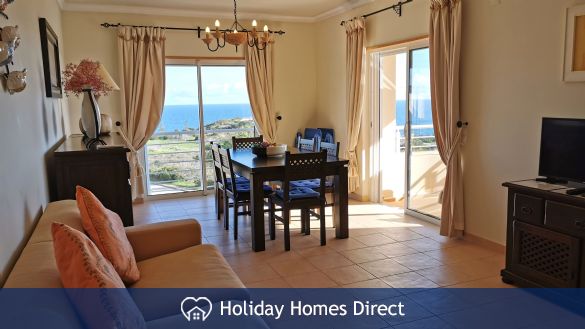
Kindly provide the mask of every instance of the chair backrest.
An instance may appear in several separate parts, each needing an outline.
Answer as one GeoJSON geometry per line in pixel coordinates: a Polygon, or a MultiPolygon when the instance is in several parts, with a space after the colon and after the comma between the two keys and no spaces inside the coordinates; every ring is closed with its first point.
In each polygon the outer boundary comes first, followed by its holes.
{"type": "Polygon", "coordinates": [[[322,198],[325,194],[325,180],[324,167],[327,161],[327,155],[326,151],[318,152],[291,154],[288,150],[285,154],[285,164],[283,185],[284,199],[285,201],[289,201],[290,181],[310,179],[320,179],[320,192],[322,198]]]}
{"type": "Polygon", "coordinates": [[[304,139],[299,137],[297,141],[297,147],[299,151],[304,152],[317,152],[318,148],[317,142],[316,142],[315,138],[311,139],[304,139]]]}
{"type": "Polygon", "coordinates": [[[255,146],[261,145],[263,142],[263,136],[261,135],[257,137],[244,138],[240,138],[232,137],[233,150],[235,151],[242,150],[250,150],[255,146]]]}
{"type": "Polygon", "coordinates": [[[321,142],[320,145],[320,150],[322,151],[326,151],[328,156],[338,158],[339,156],[340,143],[339,142],[335,143],[331,143],[321,142]]]}
{"type": "Polygon", "coordinates": [[[235,174],[234,174],[230,151],[229,149],[219,148],[219,154],[221,169],[222,181],[228,194],[231,191],[235,196],[238,192],[237,189],[236,178],[235,174]]]}
{"type": "Polygon", "coordinates": [[[219,187],[223,187],[222,172],[219,149],[221,148],[219,144],[211,142],[212,152],[212,156],[214,167],[215,182],[219,187]]]}

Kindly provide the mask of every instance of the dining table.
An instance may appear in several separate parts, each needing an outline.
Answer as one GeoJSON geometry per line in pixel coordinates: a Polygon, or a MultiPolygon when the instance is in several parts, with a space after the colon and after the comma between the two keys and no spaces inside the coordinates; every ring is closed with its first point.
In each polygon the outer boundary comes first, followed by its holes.
{"type": "MultiPolygon", "coordinates": [[[[231,157],[234,171],[241,176],[248,178],[250,181],[251,236],[252,250],[257,252],[265,250],[265,228],[264,193],[263,186],[266,182],[281,181],[284,179],[285,159],[284,155],[277,156],[259,157],[255,155],[249,150],[238,150],[232,152],[231,157]]],[[[348,160],[332,156],[328,156],[324,169],[326,176],[334,176],[333,211],[333,222],[335,229],[336,238],[341,239],[349,238],[348,219],[348,160]]],[[[299,151],[294,150],[290,153],[295,153],[299,151]]]]}

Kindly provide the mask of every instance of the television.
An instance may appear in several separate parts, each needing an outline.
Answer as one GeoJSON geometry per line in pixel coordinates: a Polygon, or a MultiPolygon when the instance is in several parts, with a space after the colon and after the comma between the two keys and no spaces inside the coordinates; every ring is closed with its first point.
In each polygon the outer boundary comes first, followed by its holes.
{"type": "Polygon", "coordinates": [[[576,182],[581,183],[585,183],[585,119],[545,118],[543,118],[542,127],[539,169],[539,175],[545,177],[550,180],[576,182]]]}

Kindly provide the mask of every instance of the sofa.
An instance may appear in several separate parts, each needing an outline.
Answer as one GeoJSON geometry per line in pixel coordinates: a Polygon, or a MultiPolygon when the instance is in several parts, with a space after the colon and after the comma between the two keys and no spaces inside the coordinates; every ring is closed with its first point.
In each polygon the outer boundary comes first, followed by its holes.
{"type": "MultiPolygon", "coordinates": [[[[155,328],[159,325],[167,326],[176,321],[182,325],[187,324],[180,310],[180,302],[185,296],[185,289],[167,289],[154,301],[141,288],[231,288],[209,290],[207,297],[214,303],[223,300],[243,301],[249,298],[247,290],[216,247],[208,244],[202,244],[201,226],[196,220],[190,219],[127,227],[126,233],[134,252],[141,277],[139,281],[128,287],[130,294],[147,322],[148,328],[155,328]]],[[[83,232],[81,217],[74,199],[50,203],[41,217],[32,234],[6,281],[4,288],[63,288],[54,256],[51,227],[52,222],[60,222],[83,232]]],[[[76,315],[72,304],[70,312],[63,312],[62,307],[68,300],[46,302],[42,307],[45,310],[53,305],[56,309],[51,314],[66,318],[67,328],[83,328],[82,324],[76,315]]],[[[250,323],[250,327],[261,328],[266,327],[260,318],[244,320],[259,322],[250,323]]],[[[62,298],[67,299],[66,294],[61,294],[62,298]]]]}

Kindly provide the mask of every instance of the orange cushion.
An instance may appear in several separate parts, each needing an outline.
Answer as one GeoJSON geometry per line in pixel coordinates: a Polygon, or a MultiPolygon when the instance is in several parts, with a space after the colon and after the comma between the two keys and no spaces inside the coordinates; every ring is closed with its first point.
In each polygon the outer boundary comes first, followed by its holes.
{"type": "Polygon", "coordinates": [[[77,204],[81,214],[83,227],[91,239],[96,245],[105,258],[109,260],[123,281],[128,284],[132,284],[139,280],[140,274],[136,262],[133,250],[128,240],[120,217],[115,213],[105,208],[93,193],[83,187],[77,186],[76,195],[77,204]]]}
{"type": "Polygon", "coordinates": [[[56,263],[59,270],[62,282],[70,299],[88,328],[146,328],[144,318],[131,298],[122,281],[111,264],[100,252],[94,243],[83,233],[61,223],[52,223],[53,244],[56,263]],[[119,288],[117,289],[94,289],[96,288],[119,288]],[[78,288],[94,288],[92,289],[76,289],[78,288]]]}

